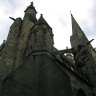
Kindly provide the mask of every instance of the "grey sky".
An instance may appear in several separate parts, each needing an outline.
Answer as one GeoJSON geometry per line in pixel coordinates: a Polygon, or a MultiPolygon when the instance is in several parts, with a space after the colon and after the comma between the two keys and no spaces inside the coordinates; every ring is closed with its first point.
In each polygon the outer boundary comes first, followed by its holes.
{"type": "MultiPolygon", "coordinates": [[[[71,24],[70,9],[73,14],[73,15],[87,36],[88,36],[89,40],[94,38],[95,39],[96,37],[96,28],[95,30],[96,23],[95,19],[96,15],[95,4],[96,6],[96,0],[0,0],[0,34],[0,43],[2,43],[4,39],[6,39],[10,27],[13,22],[13,21],[9,19],[10,16],[15,18],[19,17],[23,18],[24,12],[24,11],[28,5],[29,7],[30,2],[33,1],[34,3],[34,5],[38,13],[37,16],[38,19],[41,13],[45,16],[44,17],[49,24],[53,29],[54,37],[55,47],[57,47],[59,49],[65,49],[67,45],[69,48],[70,46],[70,36],[72,33],[71,28],[71,24]]],[[[96,40],[94,40],[92,43],[93,46],[95,47],[96,40]]]]}

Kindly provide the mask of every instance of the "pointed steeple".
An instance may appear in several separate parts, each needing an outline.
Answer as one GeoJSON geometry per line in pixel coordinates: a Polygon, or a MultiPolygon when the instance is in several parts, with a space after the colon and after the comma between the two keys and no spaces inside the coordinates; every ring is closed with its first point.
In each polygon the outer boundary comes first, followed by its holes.
{"type": "Polygon", "coordinates": [[[84,32],[82,30],[76,21],[72,14],[71,13],[71,17],[72,27],[72,32],[73,34],[79,32],[79,34],[84,32]]]}
{"type": "Polygon", "coordinates": [[[35,12],[37,13],[37,12],[33,4],[33,2],[31,2],[31,3],[26,9],[24,12],[25,12],[29,9],[34,9],[35,12]]]}
{"type": "Polygon", "coordinates": [[[24,12],[25,12],[25,18],[27,14],[28,15],[29,15],[36,18],[36,17],[37,12],[33,4],[33,2],[31,2],[31,3],[26,9],[24,12]]]}
{"type": "Polygon", "coordinates": [[[43,19],[43,14],[41,14],[41,15],[36,24],[36,25],[43,24],[44,24],[50,28],[51,28],[44,18],[43,19]]]}
{"type": "Polygon", "coordinates": [[[72,32],[73,30],[72,34],[73,33],[70,39],[72,48],[76,50],[74,51],[75,53],[74,55],[76,63],[76,67],[78,67],[75,69],[79,69],[76,71],[83,75],[86,79],[88,83],[92,89],[93,93],[94,91],[94,96],[96,96],[95,93],[96,95],[96,85],[95,87],[96,83],[96,53],[91,44],[90,44],[93,40],[93,39],[89,41],[84,33],[81,29],[78,24],[74,18],[72,14],[71,13],[72,25],[72,32]]]}
{"type": "Polygon", "coordinates": [[[72,36],[70,38],[71,44],[73,48],[78,46],[79,45],[87,45],[87,44],[89,41],[80,27],[74,18],[72,14],[71,13],[72,26],[72,36]]]}

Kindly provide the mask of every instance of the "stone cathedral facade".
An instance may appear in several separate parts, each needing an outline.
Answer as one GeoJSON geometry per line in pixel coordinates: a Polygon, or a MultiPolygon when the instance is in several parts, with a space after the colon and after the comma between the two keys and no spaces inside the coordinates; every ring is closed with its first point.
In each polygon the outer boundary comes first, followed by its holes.
{"type": "Polygon", "coordinates": [[[91,43],[92,40],[89,41],[80,27],[74,18],[72,14],[71,13],[72,25],[72,35],[70,38],[70,40],[72,48],[70,49],[59,50],[54,47],[54,42],[52,29],[41,14],[40,18],[37,21],[36,14],[37,12],[35,8],[32,3],[26,8],[25,13],[23,20],[21,18],[17,18],[15,19],[11,17],[10,18],[14,21],[10,28],[10,30],[6,41],[3,42],[0,47],[0,96],[96,96],[96,52],[92,46],[91,43]]]}

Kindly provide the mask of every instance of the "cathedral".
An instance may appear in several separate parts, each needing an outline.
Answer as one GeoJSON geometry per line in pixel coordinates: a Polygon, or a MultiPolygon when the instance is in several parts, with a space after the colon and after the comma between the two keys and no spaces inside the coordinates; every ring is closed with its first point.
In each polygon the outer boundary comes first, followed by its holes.
{"type": "Polygon", "coordinates": [[[54,47],[54,35],[50,26],[44,18],[42,14],[38,20],[36,17],[37,12],[33,4],[33,2],[31,2],[31,4],[26,8],[25,13],[23,19],[19,18],[13,19],[15,18],[9,17],[14,21],[10,28],[9,33],[7,38],[0,46],[0,96],[96,96],[96,52],[94,48],[92,47],[91,43],[93,39],[89,41],[75,19],[74,18],[72,14],[71,13],[72,29],[72,36],[70,36],[71,49],[70,47],[70,49],[58,50],[58,49],[54,47]]]}

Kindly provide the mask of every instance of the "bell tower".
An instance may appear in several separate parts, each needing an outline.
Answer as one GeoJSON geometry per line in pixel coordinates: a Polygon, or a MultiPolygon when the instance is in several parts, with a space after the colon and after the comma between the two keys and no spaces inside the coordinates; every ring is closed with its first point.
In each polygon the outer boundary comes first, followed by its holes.
{"type": "Polygon", "coordinates": [[[18,46],[18,51],[16,55],[17,55],[17,59],[16,57],[17,61],[16,59],[16,64],[15,64],[17,67],[22,64],[24,51],[26,46],[27,40],[28,42],[28,37],[30,33],[30,30],[34,25],[37,21],[36,16],[37,12],[34,6],[33,7],[33,2],[31,2],[31,3],[24,12],[25,12],[25,13],[22,24],[21,32],[18,46]]]}
{"type": "Polygon", "coordinates": [[[30,32],[29,33],[30,30],[34,25],[37,21],[36,16],[36,12],[37,14],[35,7],[33,6],[33,2],[31,2],[30,7],[29,5],[25,11],[24,10],[25,14],[23,20],[22,28],[21,33],[21,40],[20,41],[24,43],[23,44],[24,48],[26,44],[25,45],[24,42],[26,43],[27,40],[28,40],[27,37],[28,37],[30,32]]]}

